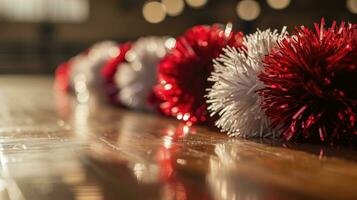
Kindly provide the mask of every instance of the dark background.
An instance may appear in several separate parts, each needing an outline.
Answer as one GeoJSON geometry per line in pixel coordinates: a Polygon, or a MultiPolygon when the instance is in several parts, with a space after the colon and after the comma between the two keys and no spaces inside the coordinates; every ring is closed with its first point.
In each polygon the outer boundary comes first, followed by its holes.
{"type": "Polygon", "coordinates": [[[261,7],[260,15],[254,21],[245,21],[239,18],[236,12],[236,7],[239,0],[208,0],[202,8],[193,8],[186,4],[182,13],[174,17],[168,16],[160,23],[156,24],[148,23],[144,18],[142,12],[143,5],[148,1],[140,0],[0,0],[0,74],[44,74],[53,73],[57,64],[85,49],[94,42],[109,39],[120,42],[135,39],[141,36],[150,35],[167,35],[176,36],[183,33],[188,28],[197,24],[227,23],[232,21],[235,31],[239,30],[245,33],[251,33],[257,28],[263,29],[268,28],[280,28],[288,25],[288,30],[292,30],[294,26],[312,26],[313,22],[319,22],[323,16],[329,24],[335,19],[339,22],[343,20],[355,23],[357,15],[347,8],[347,1],[353,4],[356,10],[357,0],[291,0],[287,8],[280,10],[271,9],[266,0],[255,0],[261,7]],[[41,11],[38,7],[39,2],[42,2],[41,11]],[[69,1],[80,1],[74,5],[69,1]],[[78,12],[82,13],[78,18],[78,12]]]}

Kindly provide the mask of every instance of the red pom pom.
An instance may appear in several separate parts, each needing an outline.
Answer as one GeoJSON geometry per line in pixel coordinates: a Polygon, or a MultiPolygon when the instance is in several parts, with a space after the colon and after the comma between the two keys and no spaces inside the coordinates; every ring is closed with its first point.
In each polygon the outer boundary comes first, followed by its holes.
{"type": "Polygon", "coordinates": [[[55,89],[64,91],[68,91],[69,89],[69,79],[70,75],[71,61],[67,61],[59,65],[56,70],[55,75],[55,83],[54,85],[55,89]]]}
{"type": "Polygon", "coordinates": [[[115,82],[114,77],[119,65],[124,62],[126,62],[125,57],[126,53],[130,50],[131,46],[131,43],[125,43],[119,46],[119,52],[117,56],[113,57],[106,62],[103,66],[101,72],[102,76],[104,80],[104,85],[106,93],[110,102],[114,104],[120,104],[119,100],[117,97],[119,90],[116,85],[115,82]]]}
{"type": "Polygon", "coordinates": [[[207,79],[213,69],[213,64],[212,59],[217,57],[225,46],[242,47],[243,33],[235,34],[231,32],[229,26],[226,30],[217,24],[211,26],[196,26],[190,29],[182,36],[177,39],[176,44],[171,53],[164,57],[159,66],[158,73],[158,83],[154,88],[155,94],[159,97],[160,109],[166,116],[173,116],[190,124],[197,122],[202,122],[206,121],[208,117],[204,95],[206,94],[206,88],[210,87],[212,83],[208,82],[207,79]]]}
{"type": "Polygon", "coordinates": [[[357,132],[356,120],[357,102],[357,70],[356,66],[357,50],[357,37],[356,24],[347,24],[347,27],[343,21],[339,27],[335,21],[330,28],[324,29],[324,21],[323,19],[321,25],[315,24],[316,32],[304,27],[297,28],[293,36],[282,41],[278,48],[274,50],[271,54],[265,57],[265,69],[259,77],[265,83],[266,87],[260,93],[264,98],[263,107],[270,118],[274,127],[280,128],[285,139],[304,139],[319,140],[323,142],[331,142],[335,139],[349,138],[354,136],[357,132]]]}

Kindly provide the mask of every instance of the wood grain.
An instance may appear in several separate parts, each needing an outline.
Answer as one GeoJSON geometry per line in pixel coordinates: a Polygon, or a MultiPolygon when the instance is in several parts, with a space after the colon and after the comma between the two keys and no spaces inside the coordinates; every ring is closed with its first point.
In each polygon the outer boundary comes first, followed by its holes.
{"type": "Polygon", "coordinates": [[[229,138],[207,127],[195,126],[190,128],[173,120],[149,113],[135,112],[107,105],[93,94],[87,103],[78,103],[75,97],[54,91],[51,78],[38,76],[1,76],[0,84],[0,199],[32,199],[36,200],[49,199],[176,199],[351,199],[357,199],[357,174],[356,151],[354,146],[321,146],[314,144],[292,144],[271,140],[250,140],[229,138]]]}

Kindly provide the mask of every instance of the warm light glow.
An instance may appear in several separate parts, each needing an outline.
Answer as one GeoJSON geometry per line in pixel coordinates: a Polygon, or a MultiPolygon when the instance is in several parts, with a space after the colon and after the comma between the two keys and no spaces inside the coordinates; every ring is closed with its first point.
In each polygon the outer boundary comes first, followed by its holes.
{"type": "Polygon", "coordinates": [[[72,0],[68,1],[60,0],[0,0],[0,18],[8,19],[12,21],[35,22],[41,22],[45,21],[50,22],[82,22],[86,20],[89,16],[89,0],[72,0]]]}
{"type": "Polygon", "coordinates": [[[76,93],[77,101],[80,103],[84,103],[88,102],[90,95],[89,96],[89,91],[87,89],[86,78],[84,74],[79,74],[74,77],[74,88],[76,93]]]}
{"type": "Polygon", "coordinates": [[[170,149],[172,147],[173,143],[173,138],[169,136],[164,136],[163,139],[163,145],[166,149],[170,149]]]}
{"type": "Polygon", "coordinates": [[[175,47],[176,43],[176,39],[174,38],[168,38],[165,43],[165,47],[168,49],[171,49],[175,47]]]}
{"type": "Polygon", "coordinates": [[[190,127],[186,125],[183,127],[183,132],[186,134],[188,134],[190,130],[190,127]]]}
{"type": "Polygon", "coordinates": [[[179,158],[175,161],[179,164],[182,165],[186,165],[187,163],[188,162],[184,159],[181,159],[179,158]]]}
{"type": "Polygon", "coordinates": [[[357,0],[347,0],[346,5],[349,11],[354,14],[357,14],[357,0]]]}
{"type": "Polygon", "coordinates": [[[228,22],[225,28],[225,32],[224,30],[225,37],[227,37],[227,38],[231,35],[233,27],[233,25],[230,21],[229,24],[228,22]]]}
{"type": "Polygon", "coordinates": [[[290,2],[290,0],[267,0],[267,4],[272,8],[278,10],[284,9],[289,6],[290,2]]]}
{"type": "Polygon", "coordinates": [[[186,0],[186,2],[190,7],[197,8],[203,7],[207,2],[207,0],[186,0]]]}
{"type": "Polygon", "coordinates": [[[133,169],[133,171],[138,180],[141,182],[144,176],[146,171],[147,171],[147,167],[144,164],[140,163],[135,163],[133,169]]]}
{"type": "Polygon", "coordinates": [[[236,9],[237,15],[242,19],[246,21],[251,21],[257,18],[260,14],[261,9],[259,3],[254,0],[243,0],[238,3],[236,9]]]}
{"type": "Polygon", "coordinates": [[[172,89],[172,85],[170,84],[165,84],[164,87],[165,90],[169,90],[172,89]]]}
{"type": "Polygon", "coordinates": [[[151,1],[144,4],[142,12],[143,12],[144,19],[150,23],[158,23],[162,22],[165,18],[166,17],[166,13],[165,6],[163,5],[159,2],[153,1],[151,1]]]}
{"type": "Polygon", "coordinates": [[[89,133],[91,133],[91,130],[88,124],[88,120],[90,115],[89,105],[87,104],[78,104],[75,106],[74,113],[73,124],[74,132],[78,138],[85,140],[87,139],[89,133]]]}
{"type": "Polygon", "coordinates": [[[182,13],[184,9],[184,5],[185,5],[183,0],[161,0],[162,4],[165,6],[167,15],[172,16],[176,16],[182,13]]]}
{"type": "Polygon", "coordinates": [[[185,121],[187,121],[189,119],[190,115],[189,113],[186,113],[184,114],[182,119],[185,121]]]}

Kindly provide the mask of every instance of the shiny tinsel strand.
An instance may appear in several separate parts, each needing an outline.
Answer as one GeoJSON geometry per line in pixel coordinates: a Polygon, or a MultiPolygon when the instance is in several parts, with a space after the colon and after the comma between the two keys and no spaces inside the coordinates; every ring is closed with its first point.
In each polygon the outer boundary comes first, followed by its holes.
{"type": "Polygon", "coordinates": [[[261,96],[264,98],[262,106],[272,123],[272,127],[278,127],[281,132],[283,137],[287,140],[311,140],[325,142],[332,142],[339,139],[346,139],[351,138],[357,134],[357,127],[356,123],[357,115],[357,89],[356,85],[357,81],[357,37],[356,24],[346,23],[342,22],[339,26],[335,21],[330,28],[326,28],[323,19],[320,25],[315,23],[315,31],[305,27],[299,27],[293,32],[294,37],[283,40],[277,48],[264,58],[265,69],[259,76],[260,80],[265,83],[265,88],[260,91],[261,96]]]}

